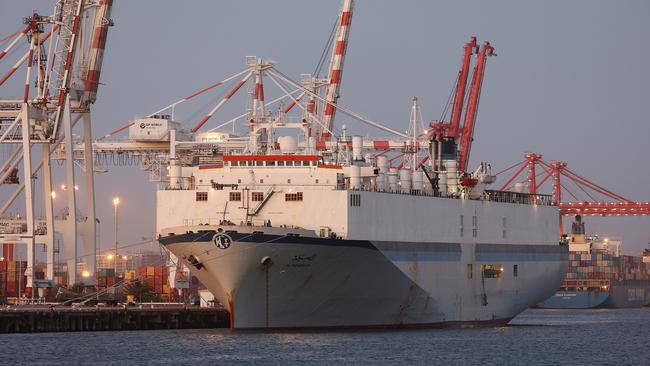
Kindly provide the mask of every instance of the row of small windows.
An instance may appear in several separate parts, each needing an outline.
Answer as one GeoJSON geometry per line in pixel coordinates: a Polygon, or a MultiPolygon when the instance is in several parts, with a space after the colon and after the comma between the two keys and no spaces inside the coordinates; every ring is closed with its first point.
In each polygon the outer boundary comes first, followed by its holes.
{"type": "MultiPolygon", "coordinates": [[[[505,268],[500,264],[481,264],[480,269],[482,278],[502,278],[505,268]]],[[[467,279],[473,279],[474,276],[473,271],[473,264],[468,262],[467,267],[467,279]]],[[[513,268],[513,277],[518,277],[518,265],[514,263],[513,268]]]]}
{"type": "Polygon", "coordinates": [[[229,166],[233,167],[244,166],[242,167],[251,166],[255,166],[262,167],[260,166],[273,167],[277,166],[281,167],[302,166],[315,166],[319,163],[316,161],[229,161],[229,166]]]}
{"type": "Polygon", "coordinates": [[[303,201],[303,192],[298,192],[294,193],[286,193],[285,196],[285,201],[303,201]]]}
{"type": "MultiPolygon", "coordinates": [[[[298,192],[294,193],[289,193],[285,194],[285,201],[303,201],[303,192],[298,192]]],[[[242,192],[229,192],[229,201],[242,201],[242,192]]],[[[264,192],[251,192],[251,201],[264,201],[264,192]]],[[[208,192],[196,192],[196,201],[208,201],[208,192]]]]}

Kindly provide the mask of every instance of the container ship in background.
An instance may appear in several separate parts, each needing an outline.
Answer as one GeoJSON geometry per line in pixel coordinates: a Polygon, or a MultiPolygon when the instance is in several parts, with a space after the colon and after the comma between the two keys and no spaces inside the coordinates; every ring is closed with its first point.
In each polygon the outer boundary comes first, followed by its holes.
{"type": "Polygon", "coordinates": [[[622,241],[609,238],[600,238],[596,236],[586,236],[585,231],[585,226],[580,216],[576,216],[575,222],[573,223],[569,243],[569,264],[565,278],[556,294],[538,305],[542,308],[568,309],[603,308],[617,308],[640,307],[650,305],[650,249],[646,249],[642,256],[630,256],[621,254],[622,241]]]}
{"type": "MultiPolygon", "coordinates": [[[[248,75],[192,130],[196,132],[248,79],[252,79],[245,137],[216,132],[196,133],[193,140],[183,139],[180,129],[165,130],[170,142],[167,182],[160,184],[156,196],[156,224],[160,243],[179,258],[230,312],[231,329],[293,329],[418,327],[503,325],[525,309],[554,294],[567,269],[568,247],[559,241],[559,211],[549,195],[488,190],[495,179],[489,163],[480,163],[474,172],[466,172],[486,57],[494,53],[489,42],[479,47],[474,37],[466,46],[451,122],[435,122],[425,131],[415,97],[407,134],[384,127],[336,105],[353,1],[345,0],[336,30],[329,76],[322,84],[310,75],[301,75],[302,86],[288,78],[269,61],[247,56],[248,75]],[[393,140],[369,140],[348,133],[345,126],[335,134],[332,123],[335,110],[400,137],[393,140]],[[286,108],[265,109],[264,76],[289,95],[282,82],[304,94],[286,108]],[[470,61],[477,55],[463,126],[459,127],[470,61]],[[304,110],[298,118],[285,115],[295,103],[304,110]],[[212,138],[211,149],[197,148],[212,138]]],[[[133,122],[130,129],[145,129],[149,126],[171,125],[169,120],[133,122]]]]}

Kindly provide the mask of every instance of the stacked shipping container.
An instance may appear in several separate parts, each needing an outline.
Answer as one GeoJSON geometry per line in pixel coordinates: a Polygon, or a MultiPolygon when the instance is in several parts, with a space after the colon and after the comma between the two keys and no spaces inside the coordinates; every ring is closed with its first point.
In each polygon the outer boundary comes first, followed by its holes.
{"type": "Polygon", "coordinates": [[[147,283],[148,285],[152,287],[154,293],[159,295],[164,294],[169,294],[170,290],[168,282],[168,270],[166,266],[143,266],[138,268],[136,278],[147,283]]]}
{"type": "Polygon", "coordinates": [[[641,257],[629,256],[615,256],[607,252],[599,251],[594,251],[590,253],[578,252],[571,252],[569,255],[569,265],[566,278],[561,287],[566,290],[574,290],[577,288],[584,288],[602,290],[608,290],[612,282],[628,280],[650,280],[650,263],[644,263],[641,257]]]}
{"type": "Polygon", "coordinates": [[[24,261],[2,260],[0,263],[0,296],[13,297],[20,297],[20,294],[24,293],[27,279],[24,274],[28,262],[24,261]]]}

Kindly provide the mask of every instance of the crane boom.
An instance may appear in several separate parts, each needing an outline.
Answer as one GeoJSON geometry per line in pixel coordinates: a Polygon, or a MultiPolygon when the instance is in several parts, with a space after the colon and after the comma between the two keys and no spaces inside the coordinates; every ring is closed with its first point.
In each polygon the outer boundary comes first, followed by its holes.
{"type": "Polygon", "coordinates": [[[99,4],[99,8],[95,11],[92,26],[91,40],[89,56],[88,69],[84,82],[84,103],[94,103],[96,100],[99,83],[103,57],[108,31],[108,27],[112,25],[110,17],[113,0],[102,0],[99,4]]]}
{"type": "Polygon", "coordinates": [[[460,70],[459,71],[458,77],[450,120],[449,137],[457,137],[459,128],[465,96],[471,61],[472,54],[478,53],[479,49],[476,37],[471,37],[470,41],[464,45],[464,53],[460,70]]]}
{"type": "Polygon", "coordinates": [[[342,7],[336,31],[336,37],[331,54],[330,68],[328,77],[329,83],[326,90],[324,111],[323,114],[323,125],[327,128],[321,132],[321,140],[328,140],[333,127],[335,113],[336,109],[334,105],[338,102],[340,86],[345,56],[349,38],[349,34],[354,4],[354,0],[343,0],[342,7]]]}
{"type": "Polygon", "coordinates": [[[462,129],[461,142],[459,148],[460,153],[459,158],[459,170],[463,172],[466,170],[469,158],[478,108],[485,69],[486,57],[495,55],[494,49],[489,42],[485,42],[480,51],[477,57],[477,62],[475,66],[471,83],[468,105],[465,114],[465,118],[462,129]]]}

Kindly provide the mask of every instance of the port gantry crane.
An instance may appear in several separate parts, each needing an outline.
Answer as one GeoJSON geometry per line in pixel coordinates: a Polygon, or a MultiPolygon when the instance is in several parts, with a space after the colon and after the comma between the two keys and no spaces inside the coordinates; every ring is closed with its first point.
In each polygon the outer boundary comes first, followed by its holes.
{"type": "Polygon", "coordinates": [[[435,159],[438,155],[434,166],[439,172],[443,153],[451,153],[457,162],[457,170],[466,175],[468,166],[473,137],[478,114],[478,108],[484,79],[487,57],[496,56],[493,45],[486,41],[480,48],[475,37],[471,37],[469,42],[464,45],[461,65],[454,89],[454,97],[451,106],[451,115],[448,123],[443,120],[431,122],[428,133],[430,141],[435,141],[434,145],[437,151],[432,154],[435,159]],[[469,76],[473,55],[476,59],[471,80],[469,80],[469,76]],[[466,95],[468,79],[470,83],[469,95],[466,95]],[[460,123],[464,114],[463,124],[460,123]]]}
{"type": "Polygon", "coordinates": [[[553,201],[559,208],[560,218],[560,236],[564,234],[562,217],[579,215],[586,216],[645,216],[650,215],[650,202],[638,202],[630,200],[603,187],[578,174],[567,167],[567,163],[563,161],[545,161],[540,153],[527,152],[524,159],[495,174],[498,176],[514,170],[513,174],[498,190],[508,190],[523,191],[527,189],[531,195],[536,195],[544,184],[548,181],[552,181],[552,188],[551,192],[553,201]],[[567,193],[574,201],[564,201],[563,192],[567,193]],[[522,181],[516,179],[521,176],[525,169],[527,172],[526,178],[522,181]],[[566,181],[571,183],[572,190],[566,181]]]}
{"type": "Polygon", "coordinates": [[[478,108],[483,82],[487,57],[496,55],[493,48],[489,42],[485,42],[478,53],[476,65],[474,69],[467,108],[465,112],[465,117],[462,129],[461,140],[459,147],[459,171],[465,172],[469,163],[469,159],[476,121],[478,113],[478,108]]]}
{"type": "Polygon", "coordinates": [[[470,41],[465,44],[461,68],[458,75],[453,102],[449,125],[448,136],[454,138],[458,136],[465,97],[471,62],[471,58],[473,54],[477,54],[479,50],[476,37],[471,37],[470,41]]]}
{"type": "Polygon", "coordinates": [[[25,19],[26,26],[15,33],[15,37],[0,54],[0,62],[6,61],[24,37],[27,41],[28,50],[0,77],[0,86],[5,86],[3,93],[8,91],[7,82],[21,67],[25,67],[25,82],[22,88],[24,98],[17,100],[0,100],[0,144],[14,148],[0,168],[0,184],[17,184],[15,190],[0,207],[0,215],[5,215],[2,220],[10,229],[0,233],[0,243],[26,243],[28,255],[26,274],[29,288],[33,286],[34,243],[44,243],[47,251],[46,280],[52,280],[54,275],[54,229],[62,231],[66,252],[74,255],[67,260],[70,283],[79,283],[78,261],[81,257],[77,245],[78,226],[82,226],[84,260],[89,278],[83,280],[89,285],[94,281],[96,249],[93,161],[90,110],[96,100],[108,30],[112,23],[110,19],[112,0],[57,0],[52,15],[43,16],[35,12],[25,19]],[[51,164],[52,154],[57,148],[65,152],[67,212],[56,228],[54,223],[51,164]],[[81,156],[86,192],[86,217],[78,217],[77,209],[75,168],[73,128],[83,118],[83,139],[81,156]],[[36,220],[34,214],[34,180],[39,173],[42,177],[44,220],[36,220]],[[25,217],[18,220],[6,217],[8,210],[23,191],[25,217]],[[40,146],[41,157],[37,164],[31,164],[34,146],[40,146]],[[22,183],[16,173],[22,161],[22,183]]]}

